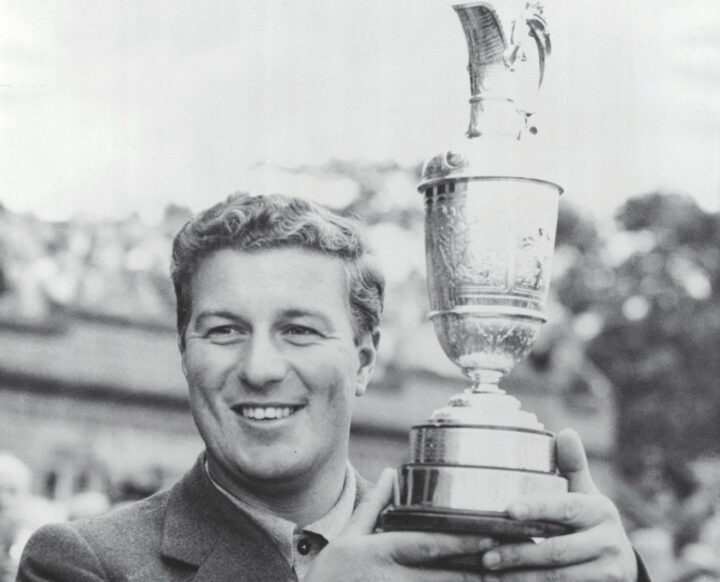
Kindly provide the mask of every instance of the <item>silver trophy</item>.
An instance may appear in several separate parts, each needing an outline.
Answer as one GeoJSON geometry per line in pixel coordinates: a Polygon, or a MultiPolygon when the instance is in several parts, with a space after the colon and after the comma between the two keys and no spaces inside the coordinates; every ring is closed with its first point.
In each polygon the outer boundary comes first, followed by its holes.
{"type": "Polygon", "coordinates": [[[433,412],[427,421],[412,428],[410,435],[410,461],[402,467],[393,505],[380,517],[383,529],[479,532],[506,539],[556,535],[566,531],[563,525],[541,522],[512,522],[504,511],[522,493],[553,494],[567,492],[567,481],[557,474],[554,437],[532,413],[521,410],[520,402],[499,387],[500,380],[528,355],[543,322],[549,283],[561,187],[544,176],[543,161],[547,156],[533,144],[535,129],[529,123],[537,90],[542,82],[550,43],[540,4],[515,0],[496,0],[455,5],[468,43],[471,92],[471,120],[463,145],[432,158],[425,164],[418,189],[424,197],[427,270],[432,322],[444,352],[474,384],[451,398],[447,406],[433,412]]]}

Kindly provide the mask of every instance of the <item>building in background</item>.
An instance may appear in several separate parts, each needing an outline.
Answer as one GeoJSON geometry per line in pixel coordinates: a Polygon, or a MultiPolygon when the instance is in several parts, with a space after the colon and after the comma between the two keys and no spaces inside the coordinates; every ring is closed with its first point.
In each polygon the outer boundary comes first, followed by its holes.
{"type": "MultiPolygon", "coordinates": [[[[203,446],[192,421],[173,328],[115,318],[92,318],[83,313],[68,312],[54,320],[55,326],[19,325],[17,320],[0,319],[0,449],[11,450],[34,468],[36,493],[64,501],[87,491],[107,492],[115,502],[144,496],[175,479],[191,465],[203,446]]],[[[385,327],[388,343],[381,356],[383,363],[365,396],[358,400],[352,431],[351,458],[361,473],[374,480],[384,466],[398,466],[408,455],[408,430],[412,424],[423,421],[432,409],[442,406],[450,395],[467,387],[467,382],[441,352],[431,327],[427,322],[404,328],[385,327]]],[[[507,387],[552,430],[570,426],[580,430],[593,461],[595,476],[609,493],[613,491],[614,407],[604,378],[558,346],[536,356],[507,379],[507,387]]]]}

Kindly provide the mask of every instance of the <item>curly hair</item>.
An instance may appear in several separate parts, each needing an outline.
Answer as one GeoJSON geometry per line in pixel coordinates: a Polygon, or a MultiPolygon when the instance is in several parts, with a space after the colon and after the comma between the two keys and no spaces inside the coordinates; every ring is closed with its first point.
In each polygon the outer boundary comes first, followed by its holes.
{"type": "Polygon", "coordinates": [[[353,328],[356,342],[365,333],[374,334],[379,328],[384,296],[384,277],[372,256],[356,221],[342,217],[314,203],[301,199],[275,194],[267,196],[250,196],[246,194],[233,194],[225,200],[198,214],[185,224],[173,239],[171,272],[177,303],[177,329],[182,347],[191,311],[191,298],[190,291],[192,278],[202,261],[218,250],[229,248],[249,252],[284,247],[299,247],[342,259],[344,263],[353,328]]]}

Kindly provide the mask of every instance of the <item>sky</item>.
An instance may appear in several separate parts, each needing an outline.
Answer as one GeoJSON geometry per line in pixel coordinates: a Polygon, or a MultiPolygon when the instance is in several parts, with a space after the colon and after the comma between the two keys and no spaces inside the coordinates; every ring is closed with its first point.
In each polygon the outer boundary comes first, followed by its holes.
{"type": "MultiPolygon", "coordinates": [[[[78,0],[4,0],[0,4],[0,202],[9,209],[55,220],[81,216],[115,218],[134,212],[155,221],[169,202],[201,209],[236,190],[275,191],[303,195],[322,190],[325,196],[347,196],[347,183],[310,177],[292,181],[276,169],[321,164],[332,158],[370,163],[394,160],[411,166],[462,141],[468,118],[467,49],[457,16],[445,0],[296,0],[202,0],[151,0],[146,2],[78,0]]],[[[708,210],[720,211],[720,3],[716,0],[547,0],[545,4],[553,48],[535,119],[544,148],[551,155],[554,173],[573,202],[600,216],[608,216],[626,197],[658,189],[689,194],[708,210]]]]}

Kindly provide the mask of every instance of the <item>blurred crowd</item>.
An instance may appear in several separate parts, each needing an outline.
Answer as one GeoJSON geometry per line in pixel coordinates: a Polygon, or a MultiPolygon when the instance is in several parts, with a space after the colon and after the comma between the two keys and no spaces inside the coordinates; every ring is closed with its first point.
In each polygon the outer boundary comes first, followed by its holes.
{"type": "Polygon", "coordinates": [[[84,221],[80,219],[59,223],[42,221],[30,216],[4,211],[0,205],[0,316],[9,316],[31,321],[43,321],[58,307],[159,323],[172,321],[174,301],[168,275],[168,264],[172,237],[188,217],[189,211],[173,206],[169,206],[160,225],[148,225],[133,215],[121,221],[84,221]]]}
{"type": "Polygon", "coordinates": [[[165,477],[161,471],[150,472],[107,487],[103,490],[88,488],[54,500],[37,492],[40,488],[39,479],[25,462],[10,452],[0,452],[0,582],[14,581],[23,548],[32,533],[45,524],[63,522],[100,515],[106,512],[150,495],[167,484],[165,477]]]}
{"type": "Polygon", "coordinates": [[[655,582],[683,582],[711,580],[720,580],[720,463],[717,458],[709,457],[686,463],[679,459],[672,464],[650,455],[639,462],[644,466],[639,479],[632,484],[635,494],[642,500],[641,509],[645,515],[627,516],[635,525],[630,537],[646,563],[655,582]]]}

